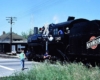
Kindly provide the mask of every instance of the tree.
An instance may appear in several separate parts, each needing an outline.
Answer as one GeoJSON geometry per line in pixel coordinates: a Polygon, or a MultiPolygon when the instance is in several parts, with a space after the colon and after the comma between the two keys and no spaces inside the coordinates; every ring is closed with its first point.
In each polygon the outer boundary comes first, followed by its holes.
{"type": "Polygon", "coordinates": [[[31,28],[30,30],[26,32],[22,32],[21,35],[23,37],[26,39],[28,38],[28,36],[33,34],[33,30],[31,28]]]}

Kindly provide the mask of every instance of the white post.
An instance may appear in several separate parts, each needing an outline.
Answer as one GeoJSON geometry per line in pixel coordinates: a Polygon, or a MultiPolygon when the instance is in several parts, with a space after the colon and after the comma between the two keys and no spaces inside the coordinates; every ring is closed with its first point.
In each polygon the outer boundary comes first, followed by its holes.
{"type": "Polygon", "coordinates": [[[46,40],[46,51],[48,51],[48,40],[46,40]]]}

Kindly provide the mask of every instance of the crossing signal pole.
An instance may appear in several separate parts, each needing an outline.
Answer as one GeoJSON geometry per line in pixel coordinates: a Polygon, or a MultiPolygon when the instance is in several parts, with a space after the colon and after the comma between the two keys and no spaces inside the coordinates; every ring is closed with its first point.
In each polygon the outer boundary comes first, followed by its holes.
{"type": "Polygon", "coordinates": [[[16,21],[16,17],[5,17],[8,19],[5,19],[9,21],[7,22],[11,24],[10,31],[10,41],[11,53],[12,51],[12,25],[14,22],[15,19],[16,21]]]}

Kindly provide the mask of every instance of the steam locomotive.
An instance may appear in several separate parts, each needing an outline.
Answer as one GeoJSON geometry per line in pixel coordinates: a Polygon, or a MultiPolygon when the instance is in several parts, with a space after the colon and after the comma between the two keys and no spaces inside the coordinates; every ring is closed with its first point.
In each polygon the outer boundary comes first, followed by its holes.
{"type": "Polygon", "coordinates": [[[38,29],[38,27],[34,27],[34,34],[28,37],[28,46],[30,53],[28,59],[32,59],[36,61],[37,60],[43,60],[43,53],[44,55],[45,51],[48,51],[51,56],[52,56],[51,59],[54,60],[59,60],[64,61],[62,60],[75,61],[81,61],[85,62],[90,61],[94,63],[96,62],[100,62],[100,44],[99,46],[100,40],[100,20],[90,20],[82,18],[76,19],[74,18],[76,17],[69,17],[67,21],[65,22],[54,24],[52,23],[48,25],[43,26],[43,27],[38,29]],[[59,31],[61,32],[62,30],[62,34],[59,33],[59,31]]]}

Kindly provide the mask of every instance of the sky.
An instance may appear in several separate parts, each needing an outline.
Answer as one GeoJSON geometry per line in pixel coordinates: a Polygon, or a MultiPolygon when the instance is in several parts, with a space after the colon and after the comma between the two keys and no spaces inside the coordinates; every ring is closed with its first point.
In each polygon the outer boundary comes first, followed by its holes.
{"type": "Polygon", "coordinates": [[[23,31],[24,32],[27,32],[25,33],[29,32],[29,30],[34,28],[35,27],[41,27],[45,25],[46,24],[55,23],[59,23],[67,21],[68,16],[73,16],[77,19],[78,18],[83,18],[91,20],[98,19],[100,19],[100,14],[99,16],[100,11],[99,6],[100,8],[99,4],[100,6],[100,0],[0,0],[0,34],[1,36],[3,31],[5,31],[7,34],[10,30],[11,25],[7,19],[10,19],[7,17],[15,17],[17,18],[13,20],[14,23],[12,25],[12,30],[13,32],[18,34],[21,35],[23,31]]]}

